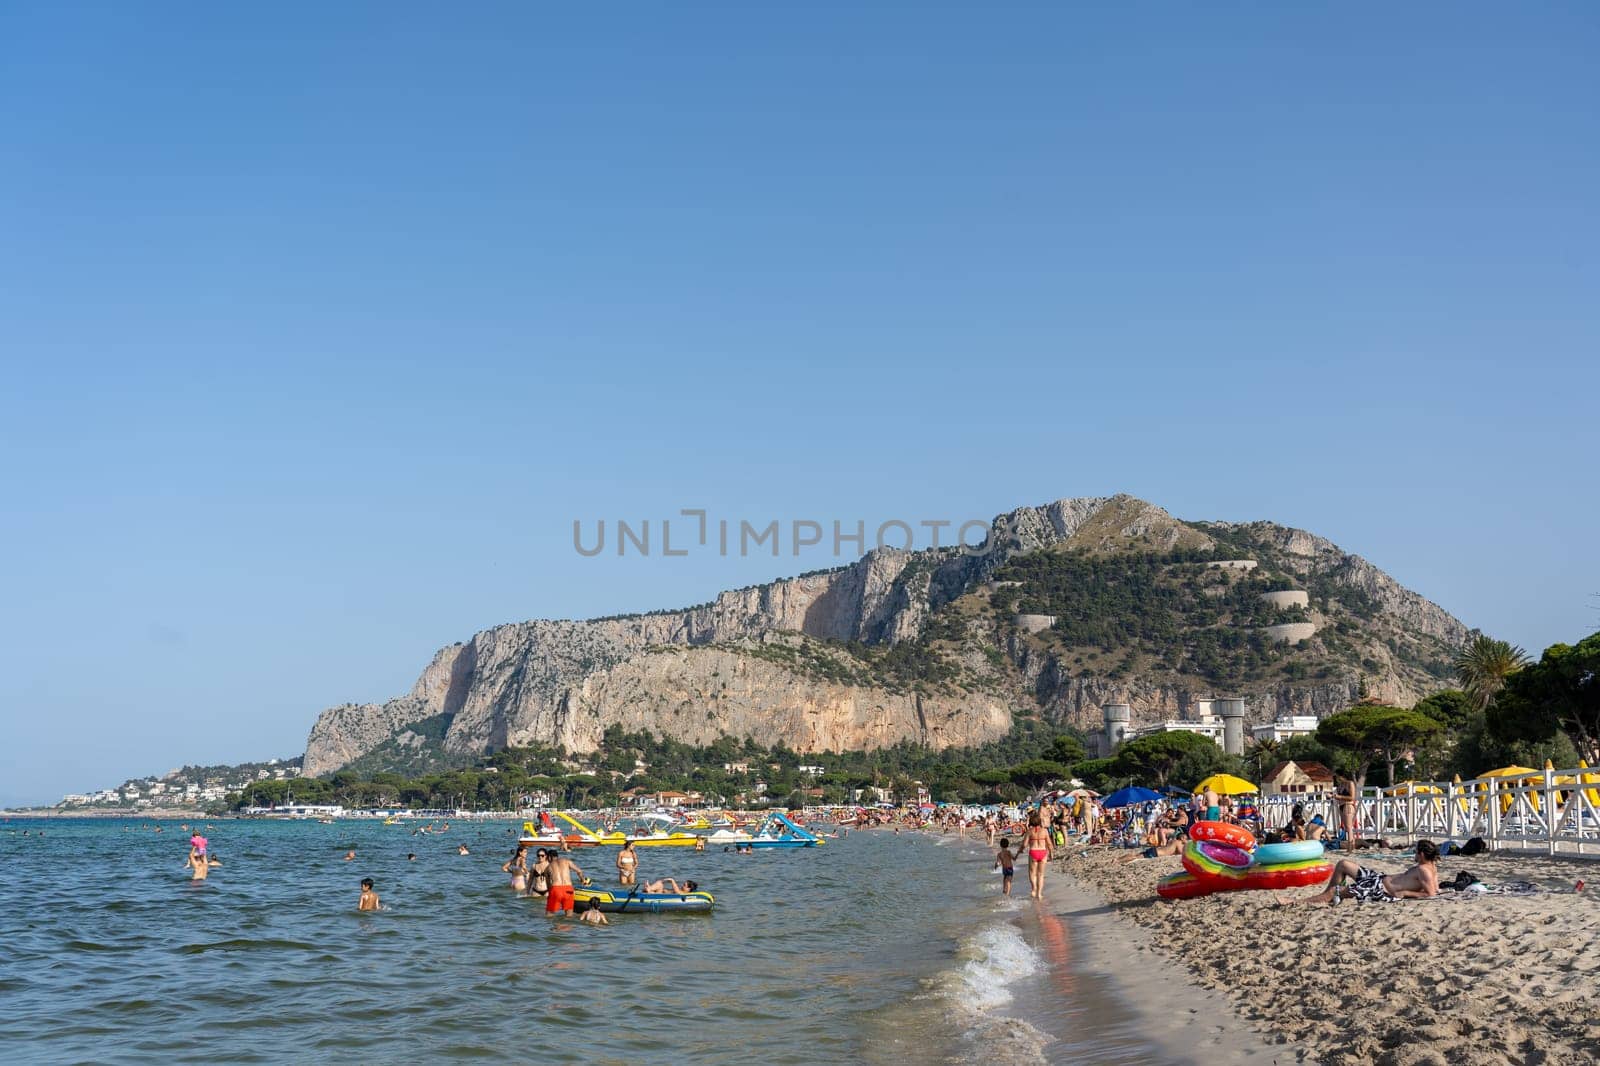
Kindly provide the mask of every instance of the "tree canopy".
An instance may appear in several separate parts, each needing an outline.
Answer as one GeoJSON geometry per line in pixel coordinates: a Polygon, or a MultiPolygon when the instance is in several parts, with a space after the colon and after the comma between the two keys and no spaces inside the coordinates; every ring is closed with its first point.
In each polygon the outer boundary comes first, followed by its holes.
{"type": "Polygon", "coordinates": [[[1382,758],[1388,765],[1388,784],[1394,784],[1394,766],[1404,752],[1438,735],[1443,728],[1438,721],[1418,711],[1384,705],[1361,705],[1324,717],[1315,735],[1318,741],[1351,752],[1355,766],[1355,774],[1358,784],[1363,784],[1371,763],[1382,758]]]}
{"type": "Polygon", "coordinates": [[[1592,763],[1600,759],[1600,632],[1584,639],[1576,645],[1557,644],[1546,649],[1539,661],[1512,674],[1499,697],[1487,713],[1489,730],[1502,741],[1539,741],[1559,731],[1569,737],[1580,755],[1592,763]]]}
{"type": "Polygon", "coordinates": [[[1176,731],[1149,734],[1127,742],[1118,750],[1112,760],[1112,769],[1115,776],[1131,778],[1137,782],[1165,785],[1172,774],[1192,755],[1191,761],[1209,758],[1213,753],[1220,757],[1221,751],[1211,739],[1193,732],[1176,731]]]}

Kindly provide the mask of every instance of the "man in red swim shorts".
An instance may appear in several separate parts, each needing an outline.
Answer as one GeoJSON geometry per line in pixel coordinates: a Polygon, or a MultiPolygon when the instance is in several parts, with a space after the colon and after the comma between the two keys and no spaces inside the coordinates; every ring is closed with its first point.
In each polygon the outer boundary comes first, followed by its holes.
{"type": "Polygon", "coordinates": [[[574,911],[574,891],[572,880],[574,873],[583,880],[585,885],[591,883],[580,868],[570,860],[559,854],[550,859],[546,873],[549,884],[546,907],[547,914],[558,913],[568,913],[574,911]]]}

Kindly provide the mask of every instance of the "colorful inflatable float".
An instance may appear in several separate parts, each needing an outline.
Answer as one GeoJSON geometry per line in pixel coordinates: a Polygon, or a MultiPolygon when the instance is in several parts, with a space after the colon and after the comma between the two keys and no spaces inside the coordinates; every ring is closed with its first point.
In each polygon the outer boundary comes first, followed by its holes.
{"type": "Polygon", "coordinates": [[[714,905],[714,898],[710,893],[702,891],[683,893],[647,893],[636,890],[588,888],[574,888],[574,903],[593,902],[603,913],[618,913],[710,912],[714,905]]]}
{"type": "Polygon", "coordinates": [[[1162,878],[1157,885],[1157,895],[1169,899],[1193,898],[1223,891],[1282,889],[1320,884],[1332,875],[1332,864],[1325,859],[1323,846],[1317,842],[1291,842],[1256,846],[1253,835],[1242,828],[1224,823],[1201,821],[1190,829],[1191,838],[1182,854],[1183,871],[1162,878]]]}

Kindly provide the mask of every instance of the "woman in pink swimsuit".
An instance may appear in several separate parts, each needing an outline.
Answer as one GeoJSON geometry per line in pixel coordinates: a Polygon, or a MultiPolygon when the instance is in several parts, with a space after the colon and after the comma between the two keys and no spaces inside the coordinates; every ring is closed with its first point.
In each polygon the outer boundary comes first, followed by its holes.
{"type": "Polygon", "coordinates": [[[1050,855],[1051,844],[1048,831],[1044,827],[1038,810],[1030,812],[1025,840],[1029,863],[1030,898],[1042,898],[1046,863],[1050,855]]]}

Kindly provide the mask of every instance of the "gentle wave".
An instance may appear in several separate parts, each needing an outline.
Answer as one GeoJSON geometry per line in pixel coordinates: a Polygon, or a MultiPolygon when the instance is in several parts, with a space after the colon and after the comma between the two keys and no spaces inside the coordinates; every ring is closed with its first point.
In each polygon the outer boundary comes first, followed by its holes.
{"type": "Polygon", "coordinates": [[[959,967],[936,976],[930,982],[935,993],[950,999],[957,1007],[975,1012],[986,1012],[1010,1003],[1013,997],[1009,986],[1018,980],[1040,973],[1046,965],[1042,957],[1026,941],[1019,930],[1009,924],[996,924],[982,929],[963,940],[957,950],[957,958],[963,961],[959,967]]]}

